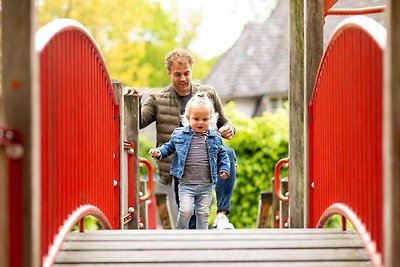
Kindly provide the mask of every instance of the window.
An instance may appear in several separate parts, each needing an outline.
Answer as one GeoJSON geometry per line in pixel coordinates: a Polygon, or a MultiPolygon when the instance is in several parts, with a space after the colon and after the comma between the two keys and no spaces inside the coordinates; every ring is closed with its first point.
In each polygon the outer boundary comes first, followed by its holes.
{"type": "Polygon", "coordinates": [[[280,103],[278,102],[280,102],[278,98],[271,98],[269,102],[269,110],[270,112],[274,112],[276,109],[280,107],[280,103]]]}

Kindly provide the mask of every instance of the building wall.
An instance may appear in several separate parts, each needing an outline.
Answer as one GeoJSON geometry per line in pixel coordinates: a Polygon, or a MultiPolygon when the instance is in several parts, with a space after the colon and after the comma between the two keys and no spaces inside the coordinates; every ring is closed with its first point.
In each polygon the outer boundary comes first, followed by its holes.
{"type": "MultiPolygon", "coordinates": [[[[237,98],[239,99],[235,99],[229,100],[234,102],[234,105],[238,112],[244,115],[251,117],[253,116],[256,108],[257,102],[256,98],[237,98]]],[[[225,104],[229,101],[224,100],[226,101],[222,100],[226,103],[225,104]]]]}

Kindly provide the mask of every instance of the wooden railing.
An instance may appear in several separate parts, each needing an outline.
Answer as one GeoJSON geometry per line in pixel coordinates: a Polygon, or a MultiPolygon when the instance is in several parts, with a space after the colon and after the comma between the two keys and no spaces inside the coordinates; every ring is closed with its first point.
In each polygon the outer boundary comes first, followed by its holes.
{"type": "Polygon", "coordinates": [[[322,59],[309,109],[310,121],[309,131],[310,143],[310,173],[308,189],[310,193],[310,211],[309,226],[314,227],[322,227],[329,217],[336,213],[340,213],[352,221],[354,226],[360,230],[375,266],[382,264],[378,253],[382,253],[382,215],[383,211],[382,200],[383,196],[382,187],[382,114],[383,70],[382,66],[386,32],[384,28],[373,20],[363,17],[354,17],[346,20],[339,26],[333,35],[322,59]]]}

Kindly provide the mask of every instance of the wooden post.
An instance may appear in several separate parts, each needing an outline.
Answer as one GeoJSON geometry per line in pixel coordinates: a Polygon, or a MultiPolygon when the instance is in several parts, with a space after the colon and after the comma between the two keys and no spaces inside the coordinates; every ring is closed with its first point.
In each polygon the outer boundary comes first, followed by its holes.
{"type": "Polygon", "coordinates": [[[128,229],[128,224],[126,224],[124,218],[128,213],[128,166],[127,161],[128,155],[124,148],[124,141],[126,140],[127,130],[124,122],[126,116],[129,116],[129,114],[125,114],[125,105],[123,87],[121,83],[117,80],[113,80],[112,83],[115,97],[118,101],[119,107],[119,119],[120,123],[119,136],[120,169],[120,176],[119,183],[120,196],[119,200],[120,204],[120,229],[128,229]]]}
{"type": "MultiPolygon", "coordinates": [[[[40,158],[40,131],[39,108],[39,99],[37,65],[37,59],[34,42],[35,20],[35,0],[2,0],[1,4],[2,10],[2,76],[1,125],[14,129],[22,135],[24,152],[23,159],[22,194],[23,194],[22,207],[23,218],[12,218],[11,222],[15,220],[22,220],[22,266],[39,266],[41,262],[40,255],[40,158]]],[[[7,217],[9,205],[13,203],[7,203],[8,195],[7,177],[6,168],[1,168],[0,187],[2,199],[0,209],[1,214],[0,266],[9,266],[8,252],[8,238],[18,238],[8,231],[7,217]]],[[[2,167],[4,167],[6,158],[4,152],[1,152],[0,159],[2,167]]]]}
{"type": "Polygon", "coordinates": [[[169,205],[168,195],[165,193],[156,193],[155,195],[157,208],[160,218],[163,229],[173,229],[174,227],[172,216],[170,209],[170,203],[169,205]]]}
{"type": "Polygon", "coordinates": [[[309,219],[309,195],[308,188],[310,188],[309,183],[309,143],[308,130],[309,126],[308,105],[311,99],[316,77],[323,52],[323,36],[324,14],[324,7],[323,0],[305,0],[305,17],[304,40],[304,109],[304,184],[304,209],[304,219],[303,217],[304,227],[309,227],[308,223],[309,219]]]}
{"type": "MultiPolygon", "coordinates": [[[[289,219],[289,206],[288,202],[279,201],[279,217],[280,219],[279,224],[280,228],[288,228],[289,226],[288,217],[289,219]]],[[[288,178],[286,177],[281,179],[281,191],[284,196],[287,196],[288,188],[288,178]]]]}
{"type": "Polygon", "coordinates": [[[259,206],[258,206],[257,227],[260,228],[266,228],[270,227],[271,222],[271,218],[270,214],[274,214],[271,212],[272,200],[272,196],[273,192],[267,191],[263,191],[260,195],[259,206]]]}
{"type": "MultiPolygon", "coordinates": [[[[273,192],[272,195],[272,207],[271,205],[273,220],[273,228],[288,228],[289,226],[289,204],[288,202],[284,202],[278,199],[278,198],[273,192]]],[[[289,178],[285,177],[280,179],[280,188],[283,195],[287,196],[288,190],[288,179],[289,178]]],[[[274,184],[274,178],[275,177],[271,178],[271,184],[274,184]]]]}
{"type": "Polygon", "coordinates": [[[383,155],[384,169],[384,233],[384,264],[388,267],[400,266],[400,190],[400,98],[400,53],[399,49],[400,45],[400,1],[388,0],[386,12],[387,16],[386,26],[387,28],[387,46],[385,54],[384,73],[384,89],[383,96],[384,100],[383,129],[384,151],[383,155]]]}
{"type": "MultiPolygon", "coordinates": [[[[280,214],[279,216],[280,210],[279,212],[280,201],[277,197],[275,193],[273,193],[272,196],[272,207],[271,205],[273,219],[273,223],[272,228],[279,228],[280,223],[280,214]]],[[[275,184],[274,183],[274,177],[272,177],[271,180],[271,185],[275,184]]]]}
{"type": "Polygon", "coordinates": [[[290,76],[289,99],[289,123],[290,127],[289,144],[289,172],[290,186],[289,190],[290,194],[289,212],[290,220],[290,227],[297,228],[303,227],[303,193],[304,189],[303,174],[304,142],[303,138],[304,134],[304,99],[304,38],[304,27],[303,23],[304,19],[304,6],[303,1],[290,0],[290,41],[289,62],[290,76]]]}
{"type": "MultiPolygon", "coordinates": [[[[139,203],[139,207],[140,211],[139,210],[140,218],[142,218],[142,226],[139,227],[142,229],[149,229],[148,216],[148,214],[147,201],[142,201],[144,202],[139,203]]],[[[143,180],[140,180],[140,196],[146,194],[147,190],[147,181],[143,180]]]]}
{"type": "Polygon", "coordinates": [[[133,142],[134,146],[135,169],[134,170],[134,190],[135,194],[134,199],[134,215],[133,228],[138,229],[140,228],[140,215],[139,208],[140,210],[139,201],[140,184],[139,161],[139,99],[138,95],[124,95],[124,113],[125,115],[124,120],[124,124],[126,128],[126,141],[133,142]]]}
{"type": "Polygon", "coordinates": [[[122,83],[114,79],[113,84],[114,91],[119,103],[120,113],[120,140],[119,138],[120,146],[120,192],[120,212],[121,216],[120,221],[121,229],[139,229],[140,212],[139,199],[140,184],[139,165],[139,141],[138,143],[139,135],[139,99],[138,95],[124,95],[122,83]],[[133,155],[135,160],[134,175],[135,178],[134,185],[129,185],[127,175],[128,171],[127,160],[127,154],[124,150],[124,141],[128,141],[134,143],[134,151],[133,155]],[[124,222],[124,215],[128,214],[128,186],[134,186],[134,206],[132,207],[134,210],[134,219],[126,225],[124,222]]]}

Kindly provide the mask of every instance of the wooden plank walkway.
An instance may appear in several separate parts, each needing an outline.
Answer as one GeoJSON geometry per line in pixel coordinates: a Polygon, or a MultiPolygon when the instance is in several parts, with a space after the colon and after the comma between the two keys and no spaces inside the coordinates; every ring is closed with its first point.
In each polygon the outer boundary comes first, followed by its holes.
{"type": "Polygon", "coordinates": [[[58,253],[55,266],[171,266],[231,266],[235,267],[256,266],[352,266],[371,266],[367,253],[357,233],[351,231],[343,232],[339,230],[313,229],[242,229],[240,230],[125,230],[98,231],[82,233],[71,233],[63,245],[62,250],[58,253]]]}

